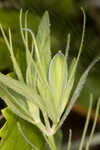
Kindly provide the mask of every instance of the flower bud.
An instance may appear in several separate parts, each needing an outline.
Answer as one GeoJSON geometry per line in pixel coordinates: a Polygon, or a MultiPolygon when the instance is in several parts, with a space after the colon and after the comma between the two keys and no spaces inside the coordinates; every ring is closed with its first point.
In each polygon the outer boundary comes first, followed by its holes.
{"type": "Polygon", "coordinates": [[[65,88],[67,81],[67,66],[66,61],[64,55],[60,52],[58,52],[53,58],[51,61],[49,69],[49,83],[54,96],[54,98],[56,109],[57,112],[60,113],[59,110],[60,112],[60,106],[62,98],[61,100],[61,98],[64,87],[65,88]]]}

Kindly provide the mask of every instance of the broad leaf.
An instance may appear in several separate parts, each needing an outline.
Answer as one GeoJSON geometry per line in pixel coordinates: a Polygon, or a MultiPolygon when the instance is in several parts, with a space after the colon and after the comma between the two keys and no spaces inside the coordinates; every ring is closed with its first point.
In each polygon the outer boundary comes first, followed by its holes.
{"type": "Polygon", "coordinates": [[[0,150],[32,150],[32,146],[29,144],[27,142],[23,136],[22,135],[18,127],[18,122],[20,125],[21,129],[23,132],[25,136],[30,142],[31,143],[40,150],[45,150],[44,146],[45,142],[43,137],[41,133],[36,127],[25,121],[21,119],[15,115],[7,108],[3,110],[3,114],[4,116],[7,120],[7,121],[4,126],[0,131],[0,136],[2,139],[0,145],[0,150]]]}

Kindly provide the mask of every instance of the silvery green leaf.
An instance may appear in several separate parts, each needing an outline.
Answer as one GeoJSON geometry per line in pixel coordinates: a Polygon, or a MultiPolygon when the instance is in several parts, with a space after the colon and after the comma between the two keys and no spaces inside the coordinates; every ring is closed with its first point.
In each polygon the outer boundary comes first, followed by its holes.
{"type": "Polygon", "coordinates": [[[14,93],[14,90],[12,93],[11,89],[9,92],[8,88],[3,86],[3,84],[1,85],[0,83],[0,97],[5,100],[6,103],[12,111],[20,117],[24,119],[25,120],[29,121],[30,123],[34,123],[34,120],[32,116],[30,116],[28,109],[27,101],[26,101],[24,97],[21,96],[16,93],[14,93]],[[13,96],[12,94],[13,93],[13,96]]]}
{"type": "Polygon", "coordinates": [[[73,58],[70,65],[69,64],[68,75],[68,80],[70,78],[73,68],[76,62],[76,58],[73,58]]]}
{"type": "Polygon", "coordinates": [[[43,109],[44,105],[43,106],[43,102],[38,94],[34,91],[33,90],[33,89],[27,86],[23,83],[19,81],[15,80],[0,73],[0,83],[4,85],[4,86],[9,88],[13,90],[17,93],[25,97],[25,98],[30,100],[31,101],[37,106],[42,109],[43,109]]]}
{"type": "MultiPolygon", "coordinates": [[[[35,79],[36,77],[34,67],[32,58],[33,54],[33,49],[30,51],[32,52],[30,52],[28,44],[28,34],[27,30],[23,30],[23,26],[22,22],[23,18],[22,17],[23,13],[21,8],[20,15],[20,29],[22,38],[25,46],[26,54],[27,69],[26,72],[26,83],[35,89],[36,88],[35,79]],[[25,31],[25,36],[24,34],[25,31]]],[[[25,17],[25,26],[24,24],[25,28],[28,28],[27,21],[28,10],[27,12],[26,10],[25,17]]],[[[33,42],[32,45],[33,47],[33,42]]]]}
{"type": "Polygon", "coordinates": [[[57,122],[58,118],[57,117],[58,115],[56,109],[56,105],[55,107],[54,103],[55,105],[54,100],[53,94],[50,88],[44,85],[45,84],[38,79],[37,81],[37,85],[39,93],[41,97],[44,102],[47,109],[47,111],[46,111],[48,115],[52,120],[53,122],[57,122]]]}
{"type": "Polygon", "coordinates": [[[61,105],[60,109],[61,111],[60,114],[61,112],[60,116],[62,114],[69,100],[72,89],[74,84],[75,78],[76,77],[73,77],[69,85],[69,86],[66,87],[63,91],[62,99],[61,103],[60,107],[61,105]]]}
{"type": "Polygon", "coordinates": [[[70,48],[70,34],[68,34],[67,39],[67,43],[65,52],[65,56],[66,62],[67,62],[69,50],[70,48]]]}
{"type": "MultiPolygon", "coordinates": [[[[75,75],[77,67],[79,60],[82,50],[84,41],[85,31],[86,18],[85,13],[83,9],[81,9],[83,13],[84,20],[83,21],[83,28],[81,41],[79,50],[78,55],[76,59],[76,60],[73,61],[72,67],[73,67],[71,71],[71,74],[69,71],[69,75],[70,79],[69,77],[67,86],[70,86],[71,80],[73,80],[73,78],[75,75]]],[[[69,37],[69,39],[70,39],[70,38],[69,37]]]]}
{"type": "Polygon", "coordinates": [[[96,109],[94,121],[92,127],[90,134],[90,135],[86,144],[86,145],[85,149],[88,150],[89,150],[90,146],[90,145],[92,142],[93,137],[96,126],[96,122],[97,122],[100,110],[100,99],[99,97],[96,109]]]}
{"type": "Polygon", "coordinates": [[[12,42],[10,29],[9,32],[10,44],[7,38],[1,25],[0,24],[0,28],[3,36],[6,44],[10,53],[11,57],[13,63],[14,69],[19,80],[23,81],[24,82],[23,76],[19,66],[14,55],[13,51],[12,42]]]}
{"type": "MultiPolygon", "coordinates": [[[[36,91],[36,88],[37,76],[36,77],[37,74],[34,68],[34,66],[32,58],[32,54],[30,54],[30,53],[27,49],[27,53],[25,54],[28,54],[27,58],[29,58],[29,62],[27,62],[28,64],[26,72],[26,81],[27,85],[31,87],[32,89],[36,91]]],[[[36,117],[39,121],[40,120],[39,111],[39,107],[37,106],[33,103],[29,101],[28,103],[31,113],[35,115],[35,119],[36,117]]]]}
{"type": "MultiPolygon", "coordinates": [[[[26,58],[27,66],[29,64],[30,56],[29,45],[28,41],[29,41],[28,37],[28,33],[29,32],[25,31],[25,40],[24,38],[25,42],[26,54],[26,58]]],[[[28,23],[27,25],[28,20],[27,19],[28,11],[26,11],[25,16],[25,28],[28,28],[28,23]]],[[[20,14],[21,20],[20,25],[22,22],[22,15],[20,14]]],[[[21,13],[23,12],[19,12],[21,13]]],[[[22,27],[22,25],[20,26],[22,27]]],[[[20,29],[22,30],[22,28],[20,29]]],[[[24,31],[22,31],[22,32],[23,32],[24,31]]]]}
{"type": "MultiPolygon", "coordinates": [[[[65,103],[63,104],[61,104],[61,114],[63,109],[64,111],[65,105],[66,107],[66,102],[67,102],[70,95],[70,93],[72,89],[74,81],[74,79],[77,67],[79,60],[82,50],[84,41],[85,31],[86,17],[83,9],[81,9],[83,13],[84,18],[83,27],[82,36],[79,50],[78,55],[75,61],[73,61],[72,66],[71,74],[69,70],[69,76],[66,88],[66,92],[65,93],[67,93],[67,89],[69,91],[66,97],[68,99],[66,100],[62,101],[65,103]]],[[[65,95],[67,94],[63,94],[65,95]]]]}
{"type": "Polygon", "coordinates": [[[96,63],[100,60],[100,57],[99,57],[95,59],[89,66],[83,74],[80,79],[77,86],[71,99],[71,100],[72,106],[76,100],[79,96],[85,82],[87,78],[88,74],[91,69],[95,64],[96,63]]]}
{"type": "Polygon", "coordinates": [[[27,86],[23,83],[19,81],[15,80],[0,73],[0,85],[4,84],[2,85],[5,87],[7,87],[12,90],[16,92],[16,93],[21,95],[22,96],[23,96],[31,102],[33,103],[42,110],[47,112],[50,118],[53,118],[51,119],[55,120],[57,119],[54,112],[54,114],[53,115],[54,109],[52,108],[53,106],[52,102],[51,105],[52,103],[52,107],[49,108],[47,104],[49,103],[47,102],[46,104],[44,101],[37,93],[37,92],[33,90],[33,89],[28,86],[27,86]]]}
{"type": "Polygon", "coordinates": [[[72,137],[72,130],[69,130],[69,134],[67,146],[67,150],[70,150],[71,148],[72,141],[71,143],[72,137]]]}
{"type": "Polygon", "coordinates": [[[73,59],[69,67],[68,80],[67,84],[64,90],[63,91],[61,105],[60,104],[61,108],[60,106],[61,113],[61,115],[64,110],[69,99],[74,83],[75,77],[74,73],[72,76],[73,70],[74,66],[75,68],[76,63],[76,59],[73,59]]]}
{"type": "Polygon", "coordinates": [[[61,119],[60,124],[59,122],[58,128],[61,127],[61,126],[66,118],[69,114],[74,104],[79,96],[85,82],[87,78],[88,74],[91,69],[95,64],[96,62],[100,60],[100,57],[99,57],[95,59],[89,66],[86,70],[81,77],[75,90],[73,95],[67,108],[66,109],[64,114],[62,118],[61,119]]]}
{"type": "Polygon", "coordinates": [[[49,17],[48,12],[44,12],[46,13],[44,14],[42,19],[41,20],[38,31],[36,38],[37,45],[39,52],[42,65],[43,69],[43,70],[45,73],[45,74],[47,78],[49,66],[51,58],[50,43],[50,28],[49,17]]]}
{"type": "MultiPolygon", "coordinates": [[[[22,29],[22,13],[21,11],[20,18],[20,24],[22,36],[24,43],[26,47],[26,54],[27,62],[28,66],[27,67],[26,78],[27,84],[33,88],[35,91],[36,89],[37,84],[37,80],[39,77],[39,81],[38,79],[39,82],[40,80],[43,85],[41,90],[40,93],[43,93],[42,90],[43,92],[43,88],[44,89],[44,93],[46,93],[47,96],[47,92],[45,92],[46,90],[47,91],[44,81],[45,77],[44,78],[45,72],[43,69],[44,65],[43,67],[42,62],[40,58],[41,57],[40,55],[39,42],[37,47],[37,43],[39,40],[43,40],[39,38],[43,38],[44,30],[42,30],[42,27],[45,25],[48,29],[47,25],[48,27],[48,23],[46,24],[45,20],[45,16],[42,22],[41,20],[41,26],[40,24],[39,30],[37,36],[37,42],[35,39],[34,33],[29,29],[27,27],[27,16],[25,16],[25,28],[22,29]],[[30,56],[30,51],[29,51],[27,43],[28,41],[28,33],[26,32],[30,32],[32,36],[32,39],[34,43],[35,47],[35,52],[37,57],[35,58],[37,58],[37,62],[35,61],[33,61],[31,54],[30,56]],[[25,33],[26,37],[24,37],[23,30],[25,30],[25,33]],[[41,75],[41,71],[42,69],[42,73],[41,75]],[[41,35],[40,33],[41,31],[41,35]],[[37,63],[38,62],[40,63],[37,63]]],[[[45,105],[44,103],[46,110],[48,106],[46,105],[47,101],[47,97],[45,97],[45,100],[43,96],[42,99],[43,97],[42,102],[44,99],[45,103],[45,105]]],[[[51,112],[52,114],[52,111],[48,111],[47,109],[47,111],[49,114],[49,116],[51,112]]],[[[48,103],[52,104],[49,99],[48,103]]],[[[43,41],[40,41],[40,45],[41,43],[43,41]]],[[[50,107],[48,108],[53,108],[49,105],[50,107]]],[[[45,54],[48,54],[48,50],[47,53],[45,54]]],[[[48,45],[48,40],[47,43],[48,45]]],[[[46,43],[45,45],[47,46],[46,43]]],[[[40,87],[40,84],[38,84],[39,85],[40,87]]],[[[37,88],[40,89],[39,87],[37,88]]],[[[35,109],[37,109],[36,107],[35,109]]]]}
{"type": "Polygon", "coordinates": [[[33,55],[33,50],[30,54],[30,51],[28,51],[27,54],[28,55],[30,56],[26,56],[30,59],[29,60],[27,63],[26,77],[26,81],[27,85],[28,85],[34,89],[35,91],[36,89],[36,84],[33,82],[37,82],[35,80],[36,77],[34,76],[37,74],[34,67],[32,55],[33,55]]]}
{"type": "MultiPolygon", "coordinates": [[[[42,100],[46,109],[47,112],[50,118],[52,118],[52,120],[56,120],[57,118],[56,114],[55,107],[53,99],[52,92],[51,92],[49,87],[48,82],[45,81],[43,76],[41,75],[41,71],[38,66],[32,58],[33,57],[30,57],[32,68],[35,69],[36,80],[34,78],[33,83],[34,81],[35,80],[36,84],[35,84],[37,87],[39,91],[39,93],[42,98],[42,100]],[[48,106],[49,104],[49,108],[48,110],[48,106]]],[[[30,68],[27,68],[27,73],[29,74],[26,74],[29,79],[31,79],[32,75],[33,75],[31,71],[31,69],[29,73],[28,70],[30,68]],[[28,77],[29,76],[31,77],[28,77]]],[[[32,86],[33,85],[28,85],[32,87],[34,91],[35,89],[36,91],[34,84],[33,87],[32,86]]],[[[29,84],[28,81],[27,79],[27,83],[29,84]]]]}

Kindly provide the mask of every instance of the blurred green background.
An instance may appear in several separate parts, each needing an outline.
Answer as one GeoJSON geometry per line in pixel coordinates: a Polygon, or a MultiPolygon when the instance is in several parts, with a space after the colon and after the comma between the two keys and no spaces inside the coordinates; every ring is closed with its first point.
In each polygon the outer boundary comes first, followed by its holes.
{"type": "MultiPolygon", "coordinates": [[[[91,61],[98,55],[100,55],[100,21],[99,17],[100,11],[100,4],[99,0],[44,0],[0,0],[0,22],[2,25],[6,33],[8,32],[8,28],[11,28],[13,39],[14,50],[16,57],[19,62],[19,65],[22,66],[23,73],[25,71],[24,48],[20,35],[19,24],[19,12],[22,7],[24,12],[28,9],[29,10],[28,21],[28,27],[32,29],[36,35],[38,26],[40,19],[46,9],[48,11],[50,15],[51,25],[51,35],[52,51],[52,55],[54,55],[58,50],[62,50],[64,53],[65,45],[66,47],[66,42],[67,34],[71,32],[71,46],[69,56],[69,64],[73,57],[78,55],[77,54],[79,49],[81,39],[83,20],[83,16],[81,10],[80,12],[80,7],[84,7],[86,14],[86,33],[85,38],[82,55],[81,56],[76,77],[76,82],[77,82],[80,76],[84,71],[91,61]]],[[[86,109],[88,108],[89,100],[89,94],[93,92],[94,98],[94,104],[93,106],[95,110],[95,108],[97,100],[100,95],[100,63],[97,63],[93,68],[89,74],[87,81],[84,87],[78,100],[78,101],[82,106],[82,107],[86,109]]],[[[0,71],[6,74],[12,71],[13,69],[10,58],[9,53],[7,49],[1,34],[0,32],[0,71]]],[[[2,108],[6,105],[1,101],[0,102],[0,108],[2,108]]]]}

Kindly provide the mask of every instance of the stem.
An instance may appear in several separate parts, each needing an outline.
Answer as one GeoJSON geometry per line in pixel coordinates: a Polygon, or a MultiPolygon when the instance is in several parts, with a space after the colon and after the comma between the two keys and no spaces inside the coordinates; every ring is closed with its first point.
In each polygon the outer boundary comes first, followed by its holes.
{"type": "Polygon", "coordinates": [[[56,150],[56,145],[55,144],[53,135],[52,135],[48,137],[48,140],[50,144],[50,149],[52,150],[56,150]]]}
{"type": "Polygon", "coordinates": [[[46,130],[50,130],[50,125],[48,117],[46,112],[44,110],[43,115],[44,119],[46,128],[48,129],[46,130]]]}
{"type": "Polygon", "coordinates": [[[93,95],[90,95],[90,103],[88,112],[86,121],[83,132],[82,138],[80,143],[79,150],[82,150],[82,148],[84,144],[84,140],[86,136],[87,131],[90,119],[91,112],[92,108],[93,100],[93,95]]]}

